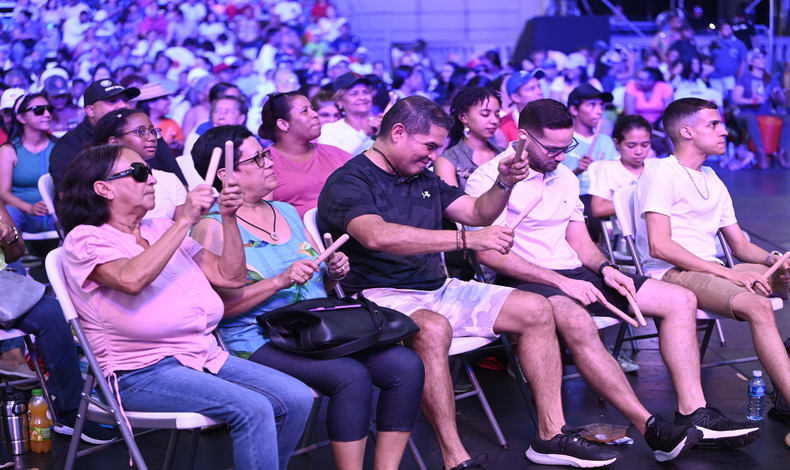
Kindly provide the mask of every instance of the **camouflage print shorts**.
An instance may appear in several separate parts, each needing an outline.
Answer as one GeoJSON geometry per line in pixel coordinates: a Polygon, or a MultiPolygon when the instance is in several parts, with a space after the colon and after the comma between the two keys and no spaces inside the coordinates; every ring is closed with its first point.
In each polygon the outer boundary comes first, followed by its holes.
{"type": "Polygon", "coordinates": [[[506,299],[514,289],[495,285],[481,283],[474,281],[466,282],[455,279],[448,279],[440,289],[432,291],[388,288],[374,288],[363,291],[364,296],[375,303],[410,315],[416,311],[426,309],[437,313],[447,318],[451,325],[454,337],[495,337],[493,327],[506,299]]]}

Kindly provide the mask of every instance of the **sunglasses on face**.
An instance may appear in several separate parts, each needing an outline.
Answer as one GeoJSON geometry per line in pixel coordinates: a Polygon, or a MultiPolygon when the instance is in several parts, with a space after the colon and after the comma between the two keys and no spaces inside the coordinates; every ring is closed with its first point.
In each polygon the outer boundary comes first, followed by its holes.
{"type": "Polygon", "coordinates": [[[159,140],[162,136],[162,129],[158,128],[149,129],[139,128],[128,132],[120,134],[123,135],[133,134],[141,139],[146,140],[150,135],[154,135],[155,139],[159,140]]]}
{"type": "Polygon", "coordinates": [[[265,164],[265,159],[267,158],[271,159],[269,150],[265,150],[265,151],[257,153],[256,155],[248,159],[244,160],[238,162],[236,166],[252,161],[260,168],[264,168],[265,164]]]}
{"type": "Polygon", "coordinates": [[[114,174],[100,181],[108,181],[121,178],[128,176],[132,176],[135,181],[142,183],[147,182],[148,175],[152,175],[152,168],[149,166],[139,162],[133,162],[130,169],[114,174]]]}
{"type": "Polygon", "coordinates": [[[31,111],[37,116],[42,116],[47,110],[51,114],[54,110],[54,106],[50,104],[46,105],[40,105],[29,107],[20,111],[19,114],[26,112],[31,111]]]}
{"type": "Polygon", "coordinates": [[[572,143],[568,147],[557,149],[548,148],[543,144],[527,130],[528,135],[537,143],[547,152],[547,158],[554,158],[562,154],[570,152],[578,146],[579,143],[574,137],[572,143]]]}

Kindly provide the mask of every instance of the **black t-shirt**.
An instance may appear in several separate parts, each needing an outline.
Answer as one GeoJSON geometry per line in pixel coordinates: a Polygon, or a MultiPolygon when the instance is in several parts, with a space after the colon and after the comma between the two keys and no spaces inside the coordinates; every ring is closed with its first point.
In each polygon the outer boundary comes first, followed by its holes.
{"type": "MultiPolygon", "coordinates": [[[[346,231],[347,223],[360,216],[370,214],[381,216],[386,222],[431,230],[441,230],[443,212],[452,202],[466,194],[458,188],[448,185],[432,172],[426,169],[415,179],[407,183],[397,183],[395,176],[381,169],[363,154],[357,156],[330,175],[318,199],[317,223],[321,233],[330,232],[335,240],[346,231]]],[[[375,287],[388,287],[408,289],[433,290],[441,287],[446,278],[439,253],[419,255],[401,255],[369,250],[352,237],[341,249],[350,259],[352,269],[342,284],[348,294],[375,287]]]]}
{"type": "Polygon", "coordinates": [[[752,36],[756,36],[756,30],[752,21],[747,19],[743,21],[733,21],[731,24],[734,36],[741,40],[747,46],[747,50],[751,50],[753,46],[751,38],[752,36]]]}

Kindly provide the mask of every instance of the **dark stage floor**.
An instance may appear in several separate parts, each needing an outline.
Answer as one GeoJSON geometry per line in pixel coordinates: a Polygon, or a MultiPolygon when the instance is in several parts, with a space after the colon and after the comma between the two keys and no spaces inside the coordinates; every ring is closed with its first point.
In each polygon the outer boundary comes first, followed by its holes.
{"type": "MultiPolygon", "coordinates": [[[[489,455],[485,469],[516,469],[531,465],[523,455],[534,430],[526,412],[526,408],[514,381],[506,373],[479,369],[478,376],[509,444],[508,451],[498,447],[494,434],[477,400],[471,397],[458,403],[458,421],[464,443],[472,454],[485,453],[489,455]]],[[[767,249],[790,250],[790,172],[778,170],[762,171],[720,172],[733,196],[737,215],[743,228],[751,234],[753,241],[767,249]]],[[[672,462],[658,464],[642,438],[634,428],[627,432],[635,441],[633,445],[617,448],[624,456],[610,468],[617,469],[646,469],[651,468],[709,470],[741,468],[790,469],[790,450],[783,441],[790,428],[766,417],[763,436],[755,443],[739,450],[725,451],[694,449],[672,462]]],[[[654,340],[642,340],[635,358],[642,370],[627,375],[637,394],[649,410],[671,419],[676,407],[675,394],[654,340]]],[[[703,369],[703,385],[709,402],[736,420],[745,420],[746,379],[760,363],[751,363],[703,369]]],[[[567,420],[576,426],[596,422],[627,424],[626,419],[609,404],[599,402],[598,396],[580,379],[571,379],[563,384],[563,398],[567,420]]],[[[727,346],[721,346],[715,333],[705,359],[705,363],[754,355],[748,325],[724,320],[723,325],[727,346]]],[[[230,440],[226,429],[203,433],[195,469],[225,469],[233,468],[230,440]]],[[[63,469],[68,439],[59,435],[54,438],[53,451],[47,454],[28,454],[19,457],[16,469],[63,469]]],[[[77,462],[77,469],[128,469],[128,453],[123,445],[82,459],[77,462]]],[[[421,417],[413,436],[429,469],[440,469],[442,464],[435,436],[421,417]]],[[[169,434],[159,433],[139,438],[140,447],[151,468],[161,467],[169,434]]],[[[289,468],[296,470],[333,469],[331,452],[327,446],[307,454],[293,458],[289,468]]],[[[790,337],[790,307],[776,313],[783,338],[790,337]]],[[[183,468],[189,433],[183,437],[174,468],[183,468]]],[[[416,469],[415,464],[407,450],[401,469],[416,469]]],[[[315,431],[315,439],[325,439],[325,428],[320,422],[315,431]]],[[[369,446],[366,468],[372,468],[372,453],[369,446]]],[[[616,329],[610,329],[606,340],[613,342],[616,329]]],[[[565,373],[575,372],[571,366],[565,373]]]]}

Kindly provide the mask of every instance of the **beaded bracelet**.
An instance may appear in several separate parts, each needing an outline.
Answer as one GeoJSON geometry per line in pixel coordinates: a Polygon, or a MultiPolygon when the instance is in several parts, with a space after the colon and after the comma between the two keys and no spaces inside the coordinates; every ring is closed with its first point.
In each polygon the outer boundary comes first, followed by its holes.
{"type": "Polygon", "coordinates": [[[330,274],[329,270],[326,271],[326,276],[331,280],[337,282],[342,280],[347,276],[348,272],[345,272],[341,277],[337,278],[333,278],[330,274]]]}
{"type": "Polygon", "coordinates": [[[462,244],[463,255],[463,259],[466,260],[467,258],[467,247],[466,232],[465,228],[460,229],[461,234],[462,244]]]}

